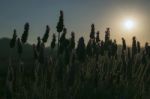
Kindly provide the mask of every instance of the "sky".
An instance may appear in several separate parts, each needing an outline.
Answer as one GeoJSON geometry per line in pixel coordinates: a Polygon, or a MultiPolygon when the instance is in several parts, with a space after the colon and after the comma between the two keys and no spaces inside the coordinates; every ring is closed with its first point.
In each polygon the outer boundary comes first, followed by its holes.
{"type": "Polygon", "coordinates": [[[22,35],[25,23],[29,21],[30,27],[30,31],[29,35],[28,42],[32,44],[37,42],[37,37],[40,36],[42,37],[45,32],[46,25],[49,25],[51,29],[50,33],[50,37],[47,44],[49,45],[52,39],[51,38],[54,32],[57,36],[56,27],[59,16],[59,11],[63,9],[64,15],[64,22],[65,26],[67,29],[67,36],[69,39],[71,31],[74,31],[76,36],[76,41],[78,41],[79,37],[83,36],[85,38],[85,42],[87,42],[89,38],[91,24],[94,23],[96,31],[100,31],[100,38],[104,40],[104,34],[107,27],[110,27],[111,31],[111,37],[112,39],[116,39],[118,43],[121,43],[121,37],[124,37],[126,40],[128,45],[130,45],[132,40],[132,36],[136,36],[137,40],[139,40],[143,45],[146,41],[150,43],[150,0],[0,0],[0,38],[7,37],[11,38],[13,34],[13,29],[17,29],[18,38],[22,35]],[[124,21],[129,19],[134,22],[135,26],[131,29],[130,30],[126,29],[124,25],[123,26],[124,21]]]}

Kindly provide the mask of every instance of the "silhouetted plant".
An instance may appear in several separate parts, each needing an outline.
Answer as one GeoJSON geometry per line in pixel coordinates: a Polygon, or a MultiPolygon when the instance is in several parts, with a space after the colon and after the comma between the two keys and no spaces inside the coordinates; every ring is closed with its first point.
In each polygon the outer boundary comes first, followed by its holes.
{"type": "Polygon", "coordinates": [[[33,44],[33,48],[34,58],[36,61],[38,59],[38,55],[37,51],[36,46],[37,45],[33,44]]]}
{"type": "Polygon", "coordinates": [[[131,54],[130,47],[128,47],[127,58],[127,75],[128,79],[130,79],[132,75],[131,76],[132,70],[132,59],[131,54]]]}
{"type": "MultiPolygon", "coordinates": [[[[96,62],[95,57],[89,57],[86,61],[86,55],[88,55],[84,41],[83,37],[80,38],[77,45],[77,49],[72,51],[75,47],[75,37],[73,31],[71,34],[71,38],[67,40],[66,36],[67,30],[63,28],[64,29],[60,39],[59,38],[60,46],[58,47],[63,53],[57,58],[52,59],[55,54],[51,53],[53,57],[47,58],[44,55],[44,42],[46,42],[47,37],[42,37],[46,39],[41,43],[40,37],[38,37],[38,42],[36,46],[33,44],[34,59],[40,61],[38,62],[35,61],[35,67],[22,73],[28,74],[26,75],[20,76],[21,72],[18,72],[18,67],[14,66],[17,64],[11,64],[12,61],[10,61],[10,65],[8,72],[14,72],[9,75],[14,77],[7,78],[13,82],[9,82],[10,86],[14,89],[11,97],[6,98],[12,98],[16,99],[23,98],[30,99],[34,98],[43,99],[48,99],[52,98],[53,99],[57,98],[68,99],[78,99],[82,98],[83,99],[100,98],[111,99],[109,98],[118,99],[127,98],[131,99],[135,99],[139,98],[142,99],[146,97],[142,97],[148,93],[147,89],[149,88],[149,60],[147,56],[150,55],[150,46],[146,42],[145,49],[142,53],[137,54],[137,57],[133,58],[129,46],[126,52],[126,43],[124,37],[122,40],[122,49],[121,53],[118,53],[118,57],[114,61],[113,56],[117,54],[117,46],[116,40],[112,41],[110,38],[110,30],[107,29],[105,33],[105,42],[100,40],[98,36],[98,31],[95,39],[94,29],[92,26],[90,37],[90,39],[88,43],[87,48],[89,47],[91,51],[91,54],[96,54],[96,62]],[[35,80],[32,79],[33,74],[32,71],[35,71],[35,80]],[[110,57],[110,60],[107,56],[107,52],[110,57]],[[41,68],[40,64],[43,64],[41,68]],[[46,67],[43,70],[43,66],[46,67]]],[[[22,47],[22,43],[18,37],[17,42],[17,50],[20,57],[23,49],[22,47]]],[[[56,37],[53,33],[53,38],[51,44],[52,50],[55,46],[56,37]]],[[[140,46],[140,41],[139,45],[133,37],[133,40],[136,44],[136,53],[139,52],[140,46]]],[[[14,32],[13,38],[17,39],[14,32]]],[[[24,61],[30,64],[30,61],[24,61]]],[[[12,93],[6,93],[7,96],[12,93]]],[[[20,68],[22,62],[20,60],[20,68]]],[[[132,45],[132,51],[134,49],[132,45]]],[[[21,57],[18,58],[21,59],[21,57]]]]}
{"type": "Polygon", "coordinates": [[[141,49],[140,43],[141,42],[137,41],[137,52],[140,53],[141,49]]]}
{"type": "Polygon", "coordinates": [[[147,64],[146,55],[145,51],[143,51],[142,54],[142,64],[146,65],[147,64]]]}
{"type": "Polygon", "coordinates": [[[91,38],[88,42],[86,49],[87,54],[88,56],[92,56],[92,40],[91,38]]]}
{"type": "Polygon", "coordinates": [[[58,47],[59,49],[59,44],[60,34],[63,30],[64,26],[64,17],[63,19],[64,15],[63,17],[63,11],[61,9],[60,14],[59,20],[56,27],[57,28],[58,36],[58,47]]]}
{"type": "Polygon", "coordinates": [[[96,43],[95,47],[96,45],[95,51],[96,57],[96,61],[98,61],[100,52],[100,40],[99,33],[100,35],[99,31],[97,31],[96,36],[95,43],[96,43]]]}
{"type": "Polygon", "coordinates": [[[125,51],[123,49],[121,55],[122,63],[122,67],[123,65],[122,70],[124,74],[126,71],[126,64],[125,51]]]}
{"type": "Polygon", "coordinates": [[[18,38],[17,43],[17,51],[19,55],[19,57],[20,57],[23,51],[22,44],[20,40],[20,38],[18,38]]]}
{"type": "Polygon", "coordinates": [[[100,32],[98,31],[97,30],[96,37],[96,43],[99,43],[100,41],[100,37],[99,36],[100,32]]]}
{"type": "Polygon", "coordinates": [[[13,95],[13,91],[14,77],[14,73],[13,68],[10,64],[10,66],[8,66],[8,69],[6,81],[6,99],[12,99],[13,95]]]}
{"type": "Polygon", "coordinates": [[[100,53],[102,57],[104,54],[104,49],[105,51],[104,45],[104,41],[102,39],[100,47],[100,53]]]}
{"type": "Polygon", "coordinates": [[[96,52],[96,47],[95,34],[95,27],[93,23],[91,26],[91,28],[90,39],[89,39],[86,50],[87,50],[88,57],[89,56],[93,56],[96,52]]]}
{"type": "Polygon", "coordinates": [[[112,44],[112,56],[116,56],[114,57],[117,58],[117,48],[118,50],[116,40],[114,40],[114,42],[112,44]]]}
{"type": "Polygon", "coordinates": [[[85,38],[81,37],[78,42],[77,48],[76,51],[78,58],[79,61],[84,61],[85,59],[86,54],[85,50],[86,52],[85,47],[84,39],[85,38]]]}
{"type": "Polygon", "coordinates": [[[71,49],[70,51],[69,47],[69,43],[70,43],[68,39],[65,39],[64,46],[65,46],[64,50],[65,54],[65,60],[64,58],[65,64],[68,64],[70,60],[71,49]]]}
{"type": "Polygon", "coordinates": [[[122,45],[123,43],[122,47],[122,51],[126,50],[126,42],[124,38],[122,38],[122,45]]]}
{"type": "Polygon", "coordinates": [[[109,58],[113,56],[113,50],[114,52],[113,48],[113,44],[112,40],[109,40],[108,50],[108,54],[109,58]]]}
{"type": "Polygon", "coordinates": [[[104,46],[106,47],[104,47],[107,52],[109,49],[109,47],[110,43],[109,45],[110,41],[110,28],[106,28],[105,35],[105,41],[104,46]]]}
{"type": "Polygon", "coordinates": [[[91,26],[91,27],[90,39],[93,39],[94,41],[95,37],[95,27],[93,23],[91,26]]]}
{"type": "Polygon", "coordinates": [[[38,59],[41,64],[44,64],[44,49],[45,47],[43,42],[40,47],[39,58],[40,59],[38,59]]]}
{"type": "Polygon", "coordinates": [[[137,53],[137,46],[136,41],[136,37],[133,37],[132,46],[132,58],[134,58],[134,57],[137,53]]]}
{"type": "Polygon", "coordinates": [[[150,47],[147,41],[145,44],[145,48],[146,56],[147,54],[150,58],[150,47]]]}
{"type": "Polygon", "coordinates": [[[61,35],[60,40],[59,50],[59,54],[62,54],[67,46],[66,45],[66,37],[67,29],[65,27],[63,30],[63,34],[61,35]]]}
{"type": "Polygon", "coordinates": [[[37,42],[38,40],[36,47],[38,54],[40,51],[41,45],[41,41],[40,37],[37,37],[37,42]]]}
{"type": "Polygon", "coordinates": [[[27,39],[28,39],[29,27],[29,23],[26,23],[24,26],[24,31],[22,35],[21,40],[23,44],[26,43],[27,39]]]}
{"type": "Polygon", "coordinates": [[[46,30],[42,40],[44,44],[45,43],[46,43],[48,39],[50,30],[50,28],[47,24],[46,29],[46,30]]]}
{"type": "Polygon", "coordinates": [[[129,47],[128,50],[128,60],[131,60],[131,52],[129,47]]]}
{"type": "Polygon", "coordinates": [[[56,37],[54,33],[53,36],[53,38],[51,44],[51,48],[54,49],[54,48],[56,44],[55,45],[56,41],[56,37]]]}
{"type": "Polygon", "coordinates": [[[71,32],[71,36],[70,43],[70,48],[72,51],[75,47],[75,33],[73,32],[71,32]]]}
{"type": "Polygon", "coordinates": [[[110,28],[106,28],[105,35],[105,42],[108,42],[110,39],[110,28]]]}
{"type": "Polygon", "coordinates": [[[14,48],[15,47],[17,36],[15,28],[14,31],[13,36],[10,42],[10,48],[14,48]]]}
{"type": "Polygon", "coordinates": [[[70,53],[71,51],[69,47],[71,46],[69,46],[70,42],[67,38],[66,40],[66,36],[67,30],[65,27],[63,30],[63,33],[60,38],[60,43],[59,50],[59,54],[63,54],[64,56],[64,63],[67,64],[69,63],[70,57],[70,53]]]}

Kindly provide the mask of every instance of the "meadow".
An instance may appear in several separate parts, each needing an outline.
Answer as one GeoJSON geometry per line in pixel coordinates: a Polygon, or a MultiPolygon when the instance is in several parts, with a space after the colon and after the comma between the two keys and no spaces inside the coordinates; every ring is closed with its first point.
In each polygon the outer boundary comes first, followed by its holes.
{"type": "Polygon", "coordinates": [[[131,38],[132,46],[128,47],[124,38],[119,38],[122,39],[122,45],[118,45],[116,40],[112,40],[111,37],[110,28],[106,28],[104,42],[100,37],[99,31],[96,32],[94,23],[91,26],[91,30],[89,36],[89,40],[86,46],[84,37],[80,37],[77,44],[75,41],[75,33],[71,32],[70,38],[66,38],[67,30],[64,26],[64,18],[63,11],[60,11],[59,21],[58,22],[56,28],[58,34],[58,38],[54,33],[51,42],[50,49],[47,50],[45,46],[48,40],[50,31],[50,28],[47,24],[45,34],[41,37],[37,37],[37,44],[32,44],[32,59],[30,56],[30,60],[25,60],[23,53],[28,54],[24,47],[28,39],[30,32],[30,24],[25,22],[23,33],[21,37],[16,36],[18,31],[14,30],[13,36],[8,45],[10,46],[10,53],[8,61],[8,66],[6,78],[6,83],[1,86],[4,99],[149,99],[150,97],[150,75],[149,77],[150,69],[150,47],[146,41],[145,47],[141,49],[140,41],[137,41],[136,37],[131,38]],[[14,56],[13,51],[15,48],[17,55],[14,56]]]}

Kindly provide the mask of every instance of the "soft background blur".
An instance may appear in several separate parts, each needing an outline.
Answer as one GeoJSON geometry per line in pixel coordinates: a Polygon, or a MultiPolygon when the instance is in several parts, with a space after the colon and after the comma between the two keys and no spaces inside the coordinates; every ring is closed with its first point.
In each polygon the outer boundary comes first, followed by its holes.
{"type": "Polygon", "coordinates": [[[25,22],[29,22],[30,24],[30,32],[28,42],[32,44],[32,43],[36,43],[36,39],[38,35],[42,37],[45,31],[46,25],[50,25],[51,29],[51,32],[49,40],[47,45],[49,45],[51,41],[52,33],[56,33],[57,34],[56,30],[56,26],[58,21],[59,15],[59,11],[62,10],[64,11],[64,20],[65,26],[68,30],[68,37],[70,36],[70,32],[73,31],[76,33],[76,42],[80,36],[84,36],[86,43],[89,37],[90,29],[91,24],[94,23],[97,31],[98,29],[101,33],[101,38],[104,38],[104,33],[106,28],[109,27],[111,28],[111,37],[112,39],[116,38],[118,43],[121,43],[121,37],[125,37],[126,41],[127,41],[128,45],[130,45],[132,40],[132,36],[136,36],[139,41],[143,44],[147,41],[150,42],[150,0],[0,0],[0,38],[5,37],[12,37],[14,27],[15,28],[17,29],[17,33],[20,37],[22,35],[25,22]],[[129,30],[125,29],[123,25],[124,20],[129,19],[133,19],[135,23],[135,27],[133,29],[129,30]]]}

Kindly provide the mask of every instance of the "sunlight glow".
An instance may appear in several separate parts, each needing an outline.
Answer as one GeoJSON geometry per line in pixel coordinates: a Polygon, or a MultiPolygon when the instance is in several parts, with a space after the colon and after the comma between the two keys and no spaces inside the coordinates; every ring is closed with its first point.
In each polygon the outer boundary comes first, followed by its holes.
{"type": "Polygon", "coordinates": [[[129,19],[127,20],[125,20],[124,24],[125,28],[129,30],[133,28],[134,28],[135,24],[133,20],[129,19]]]}

